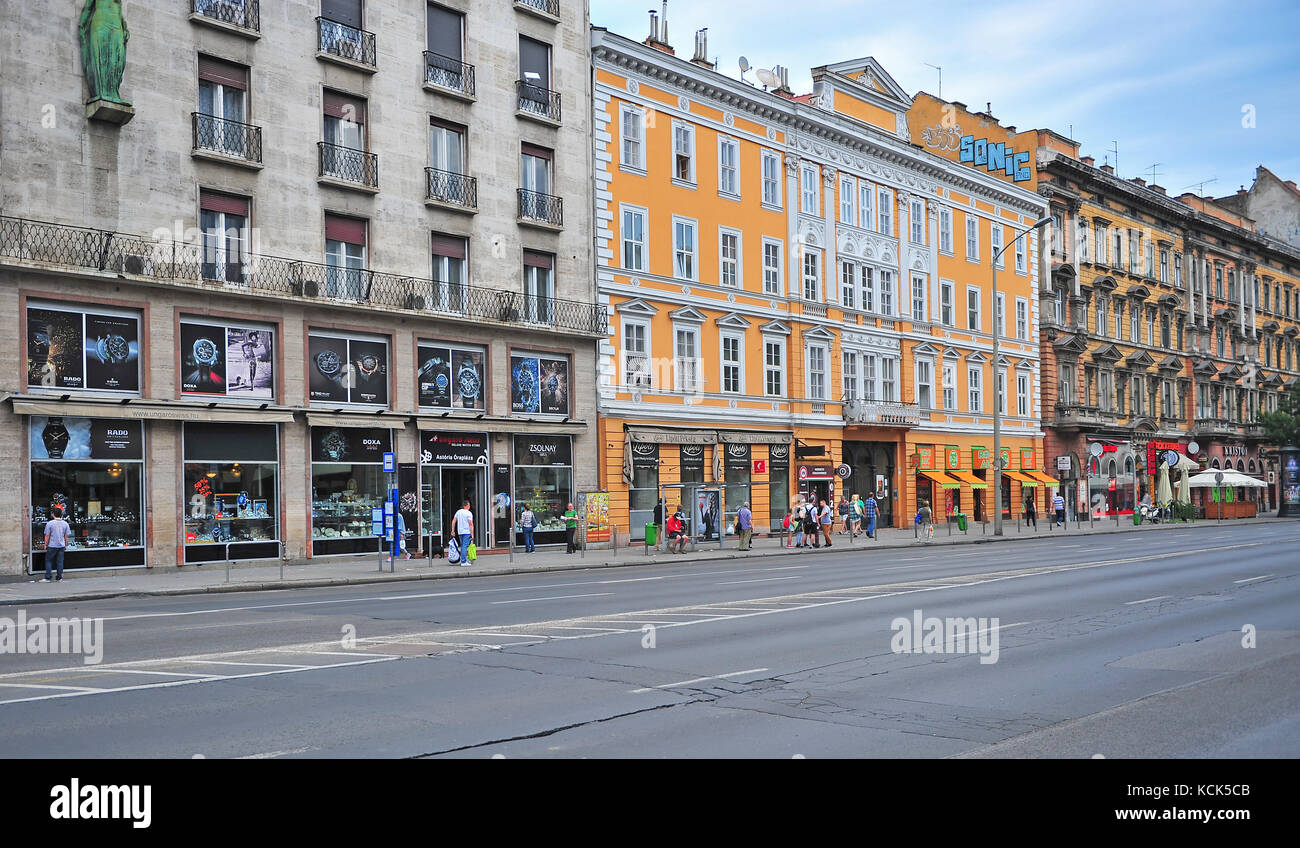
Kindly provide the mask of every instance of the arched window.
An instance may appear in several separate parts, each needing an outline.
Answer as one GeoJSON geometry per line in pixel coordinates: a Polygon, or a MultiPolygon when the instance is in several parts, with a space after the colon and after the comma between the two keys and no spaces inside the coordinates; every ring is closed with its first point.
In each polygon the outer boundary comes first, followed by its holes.
{"type": "Polygon", "coordinates": [[[1117,473],[1117,468],[1116,461],[1112,459],[1108,461],[1107,470],[1107,477],[1116,477],[1117,473]]]}
{"type": "Polygon", "coordinates": [[[1250,459],[1247,466],[1249,473],[1254,474],[1256,471],[1256,463],[1254,459],[1250,459]]]}
{"type": "Polygon", "coordinates": [[[1216,469],[1220,468],[1220,460],[1216,457],[1211,459],[1211,468],[1216,469]]]}
{"type": "Polygon", "coordinates": [[[1245,472],[1245,465],[1243,460],[1239,459],[1237,462],[1237,472],[1245,472]]]}
{"type": "Polygon", "coordinates": [[[1130,477],[1133,475],[1133,458],[1130,456],[1125,459],[1124,466],[1124,475],[1130,477]]]}

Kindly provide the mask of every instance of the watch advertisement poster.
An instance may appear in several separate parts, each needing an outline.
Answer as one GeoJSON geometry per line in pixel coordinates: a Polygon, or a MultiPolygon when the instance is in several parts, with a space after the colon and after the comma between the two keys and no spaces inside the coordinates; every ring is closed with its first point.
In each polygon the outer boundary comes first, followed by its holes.
{"type": "Polygon", "coordinates": [[[313,427],[311,431],[311,454],[313,463],[382,464],[384,453],[391,451],[391,431],[385,428],[313,427]]]}
{"type": "Polygon", "coordinates": [[[226,392],[226,331],[224,327],[182,323],[180,328],[182,365],[182,392],[187,393],[224,396],[226,392]]]}
{"type": "Polygon", "coordinates": [[[138,421],[114,419],[95,419],[48,416],[31,416],[29,449],[33,460],[139,460],[143,458],[142,439],[142,424],[138,421]]]}
{"type": "Polygon", "coordinates": [[[27,341],[28,345],[27,384],[33,388],[98,390],[120,392],[135,392],[139,390],[139,316],[94,314],[58,309],[31,307],[27,311],[27,341]]]}
{"type": "Polygon", "coordinates": [[[517,413],[531,413],[547,415],[568,415],[570,411],[569,402],[569,361],[565,359],[525,355],[511,355],[511,411],[517,413]]]}
{"type": "Polygon", "coordinates": [[[352,403],[384,406],[388,405],[387,342],[312,335],[309,339],[308,348],[309,370],[309,397],[312,402],[352,403]]]}
{"type": "Polygon", "coordinates": [[[421,344],[418,349],[419,375],[419,403],[422,408],[484,410],[485,352],[481,349],[437,345],[421,344]]]}

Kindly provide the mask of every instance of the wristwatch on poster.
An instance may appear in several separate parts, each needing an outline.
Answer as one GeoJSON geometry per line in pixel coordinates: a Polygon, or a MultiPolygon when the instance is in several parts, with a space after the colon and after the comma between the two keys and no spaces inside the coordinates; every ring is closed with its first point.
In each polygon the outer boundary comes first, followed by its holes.
{"type": "Polygon", "coordinates": [[[332,461],[336,462],[342,460],[347,454],[347,442],[343,435],[337,430],[332,430],[322,438],[322,448],[328,458],[332,461]]]}
{"type": "Polygon", "coordinates": [[[219,357],[219,350],[216,344],[211,340],[207,338],[199,338],[194,343],[192,349],[192,354],[196,364],[210,368],[216,363],[219,357]]]}
{"type": "Polygon", "coordinates": [[[457,375],[457,382],[460,395],[463,401],[472,401],[478,397],[481,387],[481,380],[477,372],[469,362],[464,362],[457,375]]]}
{"type": "Polygon", "coordinates": [[[42,431],[42,440],[49,458],[62,458],[70,437],[69,432],[63,424],[61,417],[51,417],[42,431]]]}
{"type": "Polygon", "coordinates": [[[103,364],[116,364],[126,361],[130,354],[129,345],[122,335],[114,334],[97,337],[95,348],[96,355],[103,364]]]}
{"type": "Polygon", "coordinates": [[[318,371],[329,380],[342,384],[342,358],[333,350],[324,350],[317,354],[315,360],[318,371]]]}
{"type": "Polygon", "coordinates": [[[364,379],[369,380],[378,370],[380,363],[378,357],[374,354],[368,353],[361,356],[357,362],[357,368],[364,379]]]}
{"type": "Polygon", "coordinates": [[[525,407],[531,407],[533,404],[535,388],[535,378],[531,370],[522,367],[515,370],[515,380],[518,391],[519,402],[525,407]]]}

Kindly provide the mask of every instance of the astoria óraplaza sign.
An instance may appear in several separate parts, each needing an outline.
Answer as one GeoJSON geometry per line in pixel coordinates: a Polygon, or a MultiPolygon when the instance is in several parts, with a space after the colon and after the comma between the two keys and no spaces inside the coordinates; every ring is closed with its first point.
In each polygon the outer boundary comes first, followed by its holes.
{"type": "Polygon", "coordinates": [[[1030,155],[1028,151],[1016,152],[1008,145],[1002,142],[991,142],[986,138],[976,139],[972,134],[960,137],[959,161],[983,168],[990,172],[1000,171],[1017,182],[1030,180],[1032,176],[1029,165],[1030,155]]]}

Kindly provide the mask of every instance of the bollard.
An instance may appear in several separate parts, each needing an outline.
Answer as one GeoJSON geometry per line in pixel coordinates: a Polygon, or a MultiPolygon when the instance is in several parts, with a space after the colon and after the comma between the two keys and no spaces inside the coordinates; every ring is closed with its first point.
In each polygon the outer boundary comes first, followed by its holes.
{"type": "Polygon", "coordinates": [[[285,551],[285,542],[281,540],[279,544],[280,550],[280,561],[279,566],[280,580],[283,581],[283,574],[284,564],[286,556],[285,551]]]}
{"type": "Polygon", "coordinates": [[[617,525],[611,525],[612,558],[617,558],[617,525]]]}
{"type": "Polygon", "coordinates": [[[225,548],[225,552],[226,556],[225,561],[225,582],[230,582],[230,568],[229,547],[229,543],[226,543],[225,548]]]}
{"type": "Polygon", "coordinates": [[[949,514],[947,523],[948,525],[948,536],[951,537],[952,535],[952,516],[949,514]]]}
{"type": "Polygon", "coordinates": [[[378,572],[382,573],[383,558],[382,555],[382,536],[377,538],[377,568],[378,572]]]}

